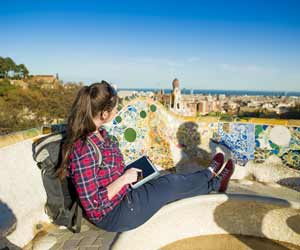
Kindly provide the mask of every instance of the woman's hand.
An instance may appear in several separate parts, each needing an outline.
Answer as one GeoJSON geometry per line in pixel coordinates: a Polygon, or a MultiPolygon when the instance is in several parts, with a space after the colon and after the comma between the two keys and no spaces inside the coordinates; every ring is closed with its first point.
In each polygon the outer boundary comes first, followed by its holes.
{"type": "Polygon", "coordinates": [[[135,168],[131,168],[127,170],[126,170],[124,174],[122,175],[124,183],[124,185],[127,184],[131,184],[137,181],[139,171],[140,172],[142,172],[142,170],[135,168]]]}
{"type": "Polygon", "coordinates": [[[126,170],[123,175],[122,175],[114,181],[107,186],[107,191],[109,200],[113,199],[113,198],[124,186],[125,185],[129,184],[132,185],[132,183],[136,182],[139,174],[142,170],[135,168],[131,168],[127,170],[126,170]]]}

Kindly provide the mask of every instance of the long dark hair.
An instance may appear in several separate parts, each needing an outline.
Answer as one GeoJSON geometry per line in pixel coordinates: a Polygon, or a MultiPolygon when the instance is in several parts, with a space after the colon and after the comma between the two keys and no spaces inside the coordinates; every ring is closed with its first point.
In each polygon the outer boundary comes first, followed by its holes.
{"type": "Polygon", "coordinates": [[[67,135],[63,145],[62,156],[62,162],[57,172],[58,176],[62,179],[66,177],[67,169],[69,162],[69,156],[73,148],[74,143],[78,140],[81,139],[84,144],[88,135],[88,134],[95,131],[96,127],[93,121],[93,117],[98,115],[105,111],[111,112],[117,104],[118,98],[116,90],[108,83],[105,80],[100,83],[94,83],[89,86],[85,86],[80,89],[72,105],[67,124],[67,135]]]}

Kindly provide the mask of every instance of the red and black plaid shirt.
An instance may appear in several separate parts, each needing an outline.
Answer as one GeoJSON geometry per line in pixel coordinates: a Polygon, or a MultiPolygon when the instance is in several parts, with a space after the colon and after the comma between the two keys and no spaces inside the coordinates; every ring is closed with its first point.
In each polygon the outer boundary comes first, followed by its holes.
{"type": "Polygon", "coordinates": [[[100,141],[98,137],[94,134],[90,134],[89,137],[100,149],[102,156],[102,163],[100,168],[97,153],[89,143],[82,144],[81,139],[74,144],[74,149],[70,155],[69,174],[76,188],[79,198],[88,218],[93,222],[98,222],[109,212],[120,203],[123,198],[129,191],[129,185],[124,185],[116,195],[109,200],[106,187],[123,174],[125,165],[122,154],[117,144],[110,139],[106,130],[100,128],[100,132],[105,141],[100,141]]]}

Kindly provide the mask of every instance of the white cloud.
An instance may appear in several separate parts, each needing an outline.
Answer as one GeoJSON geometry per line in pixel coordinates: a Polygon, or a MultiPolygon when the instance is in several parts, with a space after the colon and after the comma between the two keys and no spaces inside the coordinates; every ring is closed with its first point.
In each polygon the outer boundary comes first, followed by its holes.
{"type": "Polygon", "coordinates": [[[200,57],[197,57],[194,56],[187,58],[187,62],[190,63],[196,63],[201,61],[200,57]]]}
{"type": "Polygon", "coordinates": [[[229,64],[226,63],[218,65],[220,66],[218,67],[222,69],[221,70],[230,72],[231,73],[272,73],[276,72],[276,69],[264,67],[253,64],[237,65],[239,64],[229,64]]]}

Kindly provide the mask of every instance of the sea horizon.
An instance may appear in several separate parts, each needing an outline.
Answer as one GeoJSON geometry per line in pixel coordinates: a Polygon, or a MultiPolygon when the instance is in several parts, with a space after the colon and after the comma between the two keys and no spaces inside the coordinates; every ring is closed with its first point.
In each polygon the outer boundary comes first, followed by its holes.
{"type": "MultiPolygon", "coordinates": [[[[194,94],[215,95],[219,95],[223,94],[227,96],[279,96],[300,96],[300,91],[269,91],[263,90],[265,91],[255,90],[229,90],[207,89],[196,89],[185,88],[181,89],[181,94],[194,94]]],[[[161,88],[118,88],[119,91],[132,91],[153,92],[160,91],[162,90],[167,94],[171,93],[172,89],[166,88],[165,89],[161,88]]]]}

